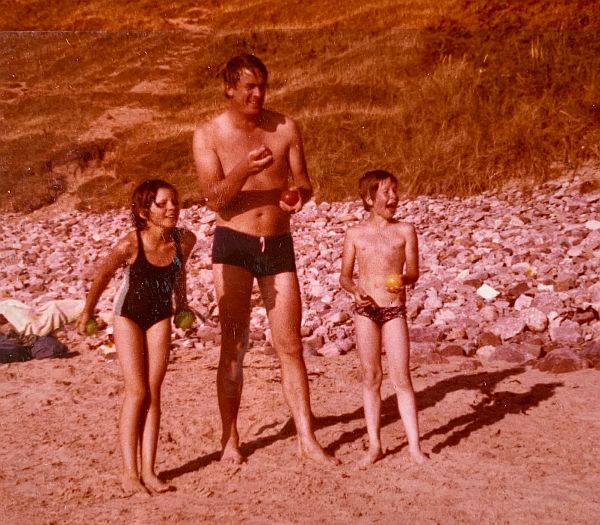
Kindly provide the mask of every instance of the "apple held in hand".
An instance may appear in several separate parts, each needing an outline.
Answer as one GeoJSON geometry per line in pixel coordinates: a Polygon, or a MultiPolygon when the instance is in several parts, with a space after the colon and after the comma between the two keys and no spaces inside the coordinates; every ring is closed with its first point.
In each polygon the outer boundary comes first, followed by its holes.
{"type": "Polygon", "coordinates": [[[176,314],[175,319],[175,323],[176,327],[186,330],[192,326],[194,322],[194,315],[191,311],[187,310],[182,310],[176,314]]]}
{"type": "Polygon", "coordinates": [[[398,293],[404,288],[404,284],[402,276],[400,274],[393,273],[386,275],[385,282],[385,286],[387,290],[391,293],[398,293]]]}
{"type": "Polygon", "coordinates": [[[280,200],[290,206],[295,206],[300,199],[300,195],[298,191],[290,189],[285,189],[281,194],[280,200]]]}

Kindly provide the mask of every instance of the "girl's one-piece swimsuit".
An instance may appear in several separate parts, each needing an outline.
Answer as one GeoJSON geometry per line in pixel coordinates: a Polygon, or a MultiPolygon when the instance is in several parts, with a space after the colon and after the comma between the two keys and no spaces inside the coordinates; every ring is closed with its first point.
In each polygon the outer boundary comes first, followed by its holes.
{"type": "Polygon", "coordinates": [[[176,249],[176,253],[170,264],[166,266],[156,266],[150,263],[145,256],[142,239],[139,230],[136,230],[138,246],[138,253],[134,263],[126,267],[124,281],[115,299],[114,308],[115,315],[123,316],[133,321],[144,331],[158,322],[170,317],[173,315],[172,296],[176,279],[182,268],[182,253],[178,231],[174,230],[173,237],[176,249]]]}

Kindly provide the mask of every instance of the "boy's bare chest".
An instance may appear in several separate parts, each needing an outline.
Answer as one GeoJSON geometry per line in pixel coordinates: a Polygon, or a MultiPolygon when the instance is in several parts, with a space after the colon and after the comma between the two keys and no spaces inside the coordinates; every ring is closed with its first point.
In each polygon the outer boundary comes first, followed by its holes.
{"type": "Polygon", "coordinates": [[[402,236],[390,234],[382,234],[378,232],[364,234],[356,246],[360,256],[384,258],[395,258],[404,254],[406,242],[402,236]]]}

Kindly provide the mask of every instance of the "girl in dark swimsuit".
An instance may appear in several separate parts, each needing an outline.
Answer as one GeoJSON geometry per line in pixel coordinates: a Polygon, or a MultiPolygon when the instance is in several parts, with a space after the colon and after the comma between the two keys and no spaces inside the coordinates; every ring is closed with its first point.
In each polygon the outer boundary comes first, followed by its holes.
{"type": "Polygon", "coordinates": [[[176,228],[179,213],[178,194],[174,187],[162,180],[148,180],[136,188],[132,196],[131,209],[135,229],[122,238],[102,262],[88,294],[83,312],[78,321],[78,330],[83,334],[87,322],[94,317],[94,310],[101,295],[118,269],[125,266],[125,279],[115,299],[114,320],[114,337],[125,384],[125,392],[119,423],[119,432],[123,463],[122,485],[127,496],[137,492],[164,492],[172,488],[156,476],[154,469],[160,421],[160,393],[168,362],[171,343],[171,317],[173,313],[173,295],[175,299],[175,313],[187,309],[185,264],[196,241],[195,235],[188,230],[176,228]],[[138,467],[138,446],[140,450],[141,461],[138,467]]]}

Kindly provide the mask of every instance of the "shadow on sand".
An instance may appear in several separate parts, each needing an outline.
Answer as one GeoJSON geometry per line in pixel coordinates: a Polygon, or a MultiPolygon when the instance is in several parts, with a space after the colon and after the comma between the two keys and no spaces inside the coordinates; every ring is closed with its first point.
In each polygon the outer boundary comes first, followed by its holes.
{"type": "MultiPolygon", "coordinates": [[[[499,371],[457,375],[443,380],[416,393],[417,403],[419,412],[434,406],[451,392],[467,390],[476,390],[483,394],[483,399],[471,407],[472,411],[450,420],[445,424],[422,435],[420,440],[424,441],[436,435],[447,435],[446,439],[432,448],[431,452],[436,454],[445,448],[454,446],[474,432],[501,420],[508,414],[523,414],[553,396],[555,391],[563,383],[543,383],[534,385],[529,391],[518,394],[506,391],[494,392],[496,385],[507,378],[521,374],[526,370],[522,367],[515,367],[499,371]]],[[[276,434],[259,438],[241,446],[242,454],[247,457],[279,440],[286,439],[295,435],[294,423],[291,417],[276,434]]],[[[214,452],[191,461],[177,468],[161,473],[161,477],[172,479],[197,470],[219,460],[220,452],[214,452]]],[[[365,418],[362,406],[353,411],[340,415],[315,418],[314,425],[317,430],[365,418]]],[[[389,395],[382,403],[381,424],[382,428],[395,422],[400,419],[395,395],[389,395]]],[[[344,444],[350,443],[362,438],[367,432],[364,426],[355,430],[344,432],[324,449],[332,455],[344,444]]],[[[400,445],[386,452],[394,455],[408,444],[404,442],[400,445]]]]}

